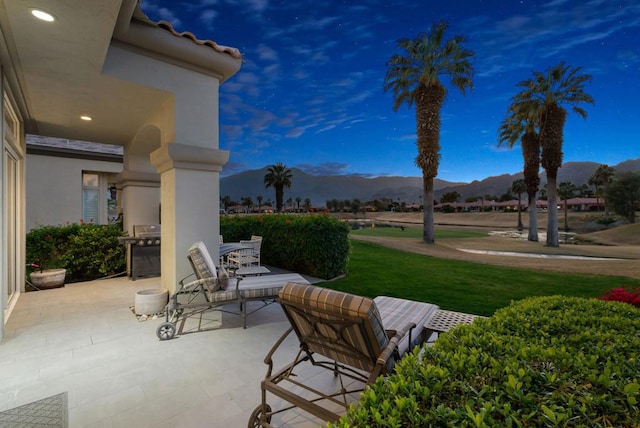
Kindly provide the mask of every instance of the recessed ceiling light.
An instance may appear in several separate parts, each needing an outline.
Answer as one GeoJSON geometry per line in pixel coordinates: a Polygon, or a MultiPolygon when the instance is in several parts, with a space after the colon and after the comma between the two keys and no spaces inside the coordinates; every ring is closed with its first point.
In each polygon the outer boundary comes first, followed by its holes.
{"type": "Polygon", "coordinates": [[[92,119],[92,117],[85,115],[80,116],[81,119],[85,121],[91,121],[92,119]]]}
{"type": "Polygon", "coordinates": [[[43,21],[50,22],[52,22],[56,20],[55,16],[52,14],[43,10],[39,9],[31,9],[31,14],[35,17],[43,21]]]}

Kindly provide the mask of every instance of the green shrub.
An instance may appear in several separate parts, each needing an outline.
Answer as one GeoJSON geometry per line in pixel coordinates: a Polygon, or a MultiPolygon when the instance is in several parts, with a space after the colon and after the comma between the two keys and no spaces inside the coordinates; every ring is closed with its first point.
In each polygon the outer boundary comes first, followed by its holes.
{"type": "Polygon", "coordinates": [[[76,224],[70,224],[63,226],[42,226],[32,229],[26,236],[26,260],[28,264],[32,265],[33,270],[41,270],[59,268],[66,268],[60,258],[65,252],[69,244],[70,237],[75,234],[80,226],[76,224]]]}
{"type": "Polygon", "coordinates": [[[612,217],[601,217],[597,219],[594,221],[598,224],[604,225],[608,225],[612,224],[616,222],[616,219],[612,217]]]}
{"type": "Polygon", "coordinates": [[[343,427],[427,427],[431,426],[490,427],[498,426],[529,427],[573,426],[594,427],[612,426],[640,427],[640,319],[638,310],[629,305],[592,299],[553,296],[526,299],[499,310],[491,318],[479,320],[473,325],[461,326],[441,336],[432,347],[425,347],[422,355],[416,350],[401,360],[394,375],[380,379],[364,392],[357,408],[353,408],[334,426],[343,427]]]}
{"type": "Polygon", "coordinates": [[[259,235],[263,237],[261,252],[262,263],[326,279],[330,279],[346,273],[349,252],[348,225],[329,216],[323,215],[267,215],[265,216],[233,216],[221,218],[220,232],[226,242],[238,241],[242,239],[249,239],[251,235],[259,235]]]}
{"type": "Polygon", "coordinates": [[[453,213],[456,211],[454,207],[453,206],[449,204],[446,204],[441,207],[441,212],[444,213],[453,213]]]}
{"type": "Polygon", "coordinates": [[[123,234],[118,225],[102,225],[86,224],[78,228],[77,234],[70,235],[69,244],[65,253],[61,255],[61,259],[68,271],[68,278],[70,282],[91,280],[120,273],[125,270],[125,247],[119,243],[117,238],[123,234]]]}
{"type": "MultiPolygon", "coordinates": [[[[121,227],[118,223],[107,225],[81,224],[71,224],[59,226],[42,226],[31,230],[26,236],[26,261],[31,264],[42,265],[42,269],[57,268],[65,268],[67,272],[66,282],[73,282],[91,280],[125,271],[125,247],[119,244],[117,239],[122,233],[121,227]]],[[[36,268],[28,269],[27,274],[36,268]]]]}

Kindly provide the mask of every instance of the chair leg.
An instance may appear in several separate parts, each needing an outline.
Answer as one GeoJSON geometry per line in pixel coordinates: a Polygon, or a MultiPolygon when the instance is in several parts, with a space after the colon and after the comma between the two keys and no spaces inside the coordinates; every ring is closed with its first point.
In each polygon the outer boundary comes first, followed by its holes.
{"type": "Polygon", "coordinates": [[[244,301],[242,303],[241,301],[241,306],[243,321],[243,328],[246,329],[247,327],[247,303],[248,302],[244,301]]]}

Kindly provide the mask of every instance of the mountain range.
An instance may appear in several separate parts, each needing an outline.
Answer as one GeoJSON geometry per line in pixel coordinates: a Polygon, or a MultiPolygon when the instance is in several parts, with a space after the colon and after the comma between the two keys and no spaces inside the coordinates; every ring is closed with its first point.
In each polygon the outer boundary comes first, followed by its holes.
{"type": "MultiPolygon", "coordinates": [[[[370,178],[354,175],[326,175],[322,176],[310,175],[297,168],[291,168],[292,176],[292,187],[285,189],[284,199],[309,198],[313,206],[324,206],[327,200],[336,199],[358,199],[364,202],[384,198],[389,198],[409,203],[420,203],[422,192],[422,177],[385,176],[370,178]]],[[[461,195],[460,201],[475,196],[492,195],[499,196],[507,192],[514,180],[523,178],[522,172],[515,174],[505,174],[474,181],[470,183],[461,183],[444,181],[436,178],[434,184],[434,194],[437,200],[444,193],[456,191],[461,195]]],[[[250,170],[220,179],[220,197],[228,196],[234,201],[239,201],[244,197],[250,196],[256,204],[258,195],[262,195],[265,201],[275,199],[275,193],[272,188],[266,189],[264,185],[264,177],[267,172],[267,166],[261,169],[250,170]]],[[[601,164],[594,162],[567,162],[558,170],[558,183],[567,181],[579,186],[586,183],[601,164]]],[[[640,172],[640,158],[633,160],[628,160],[612,166],[616,172],[640,172]]],[[[547,182],[544,171],[541,175],[541,187],[547,182]]]]}

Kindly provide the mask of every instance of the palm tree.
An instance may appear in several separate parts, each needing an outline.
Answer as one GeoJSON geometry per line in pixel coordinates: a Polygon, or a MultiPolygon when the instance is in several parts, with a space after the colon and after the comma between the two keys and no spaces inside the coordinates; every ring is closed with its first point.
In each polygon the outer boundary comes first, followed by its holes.
{"type": "Polygon", "coordinates": [[[261,212],[262,210],[262,203],[263,199],[264,199],[262,195],[258,195],[256,199],[257,199],[258,203],[259,203],[258,212],[261,212]]]}
{"type": "Polygon", "coordinates": [[[539,137],[537,131],[537,122],[531,111],[523,110],[519,104],[512,104],[508,110],[507,116],[503,121],[498,129],[499,139],[499,145],[506,141],[512,148],[519,139],[521,143],[524,165],[523,173],[528,199],[528,211],[529,215],[528,240],[532,242],[538,242],[537,215],[537,194],[540,181],[539,175],[540,163],[540,148],[539,137]]]}
{"type": "Polygon", "coordinates": [[[423,172],[423,242],[434,243],[434,179],[437,175],[440,157],[440,112],[446,96],[446,89],[439,78],[443,76],[449,77],[452,83],[464,96],[466,88],[472,89],[473,85],[472,79],[474,71],[471,61],[474,55],[473,51],[464,48],[465,37],[457,36],[445,41],[445,32],[448,26],[447,22],[439,22],[432,25],[429,33],[422,33],[414,39],[400,39],[397,46],[403,50],[403,54],[394,54],[387,63],[388,69],[385,78],[384,91],[392,90],[394,97],[394,111],[406,103],[410,108],[415,102],[418,154],[414,162],[423,172]]]}
{"type": "Polygon", "coordinates": [[[522,232],[523,226],[521,216],[521,194],[526,192],[527,188],[524,179],[518,179],[513,182],[511,186],[510,191],[518,195],[518,217],[517,230],[522,232]]]}
{"type": "Polygon", "coordinates": [[[249,213],[251,210],[251,206],[253,205],[253,201],[251,197],[249,196],[242,198],[241,203],[242,205],[247,207],[247,211],[245,212],[249,213]]]}
{"type": "Polygon", "coordinates": [[[229,195],[225,195],[221,200],[223,204],[225,210],[228,210],[228,207],[232,204],[232,200],[230,196],[229,195]]]}
{"type": "Polygon", "coordinates": [[[560,198],[564,203],[564,228],[565,232],[569,230],[568,223],[568,199],[573,198],[577,190],[577,186],[570,182],[561,182],[558,186],[558,194],[560,198]]]}
{"type": "Polygon", "coordinates": [[[299,196],[298,195],[295,199],[297,206],[297,210],[295,211],[299,212],[300,210],[300,205],[302,201],[302,198],[299,196]]]}
{"type": "Polygon", "coordinates": [[[273,165],[272,165],[267,168],[267,173],[264,177],[264,182],[266,189],[272,186],[275,190],[276,204],[276,211],[281,213],[283,205],[284,187],[291,188],[292,172],[285,165],[279,162],[273,165]]]}
{"type": "MultiPolygon", "coordinates": [[[[612,180],[615,173],[615,168],[611,167],[606,164],[601,164],[597,169],[591,176],[588,180],[588,184],[595,186],[596,201],[598,204],[598,199],[602,194],[603,192],[606,193],[606,189],[608,185],[612,180]]],[[[605,198],[605,214],[607,213],[606,200],[605,198]]]]}
{"type": "Polygon", "coordinates": [[[517,111],[524,111],[529,112],[536,117],[540,127],[539,136],[542,150],[541,155],[541,163],[546,172],[547,178],[548,211],[547,222],[547,236],[546,245],[555,247],[559,247],[558,232],[557,205],[557,173],[562,163],[563,133],[567,112],[563,105],[570,105],[573,111],[585,119],[588,113],[577,104],[584,103],[594,104],[593,98],[584,91],[585,83],[591,80],[590,74],[581,74],[581,67],[572,67],[561,63],[548,69],[545,73],[534,72],[532,78],[521,82],[516,85],[525,88],[514,97],[517,111]]]}

